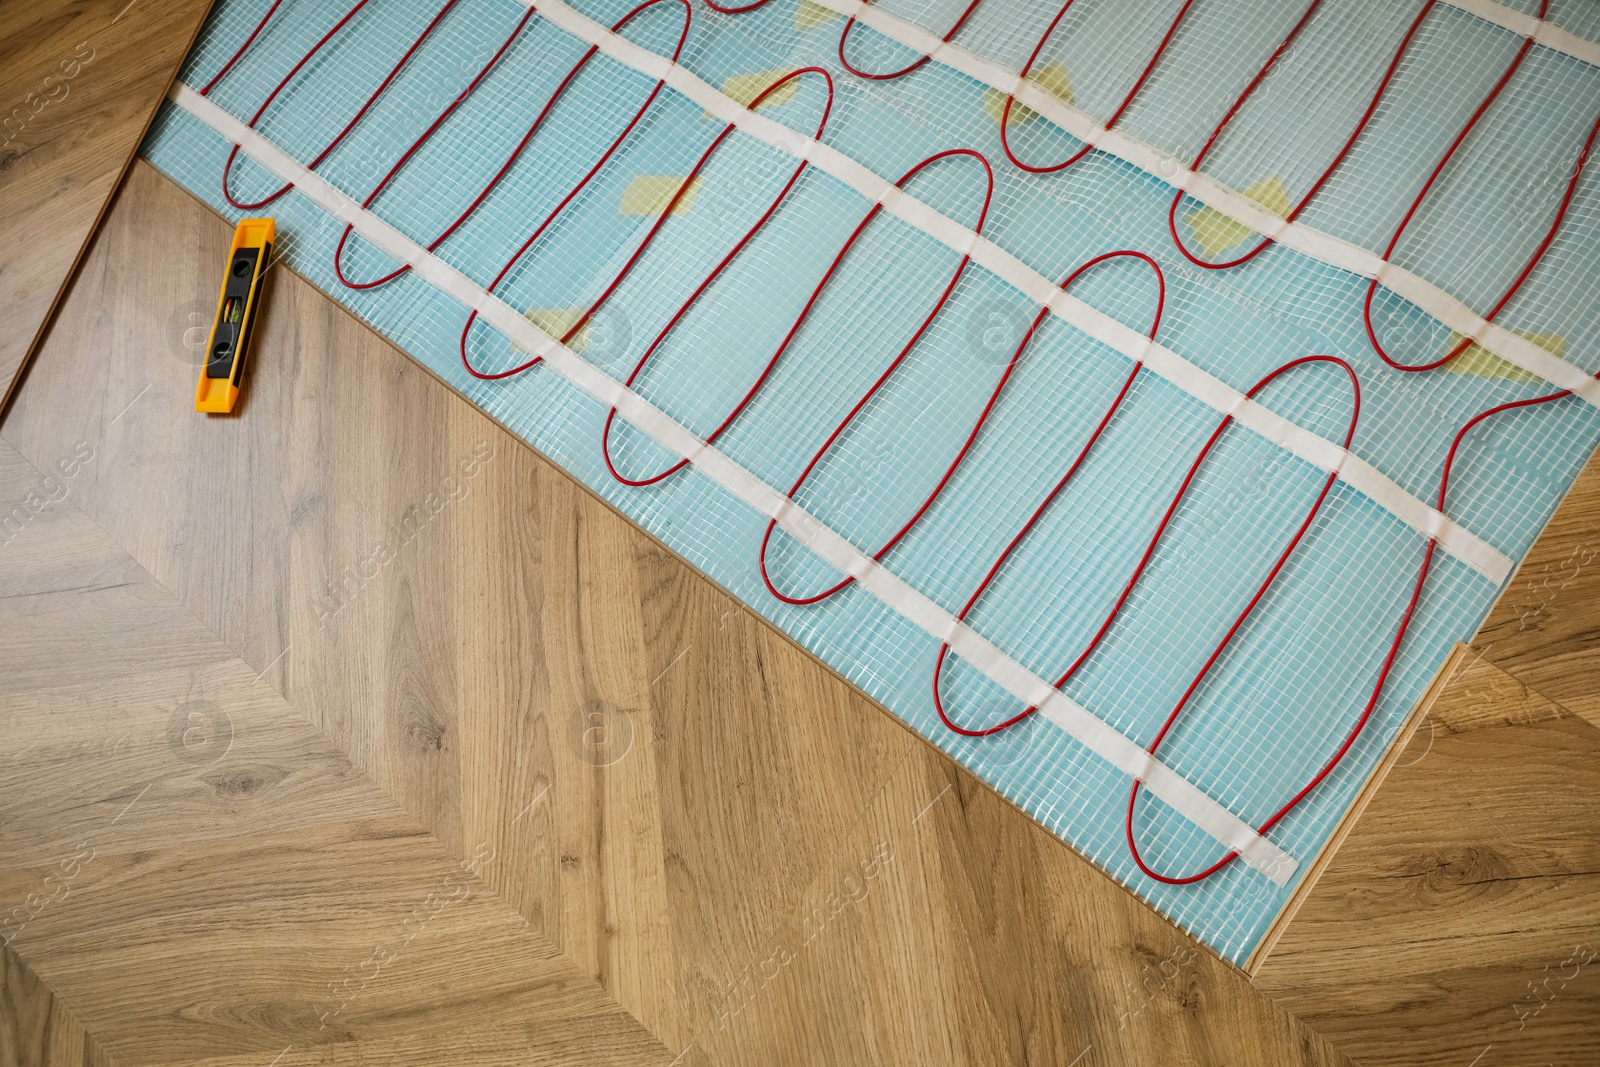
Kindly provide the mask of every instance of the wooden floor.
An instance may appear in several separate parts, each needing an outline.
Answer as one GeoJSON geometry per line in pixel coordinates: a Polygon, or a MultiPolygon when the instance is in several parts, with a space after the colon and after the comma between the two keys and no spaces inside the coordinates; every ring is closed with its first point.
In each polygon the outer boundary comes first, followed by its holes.
{"type": "Polygon", "coordinates": [[[205,0],[0,0],[0,102],[6,110],[0,116],[0,298],[6,328],[0,331],[0,412],[10,397],[19,370],[34,351],[110,195],[126,169],[166,89],[211,5],[205,0]]]}
{"type": "Polygon", "coordinates": [[[1501,1067],[1600,1063],[1600,728],[1521,683],[1471,648],[1459,647],[1423,704],[1425,717],[1380,786],[1256,975],[1257,985],[1363,1064],[1501,1067]]]}
{"type": "Polygon", "coordinates": [[[1460,648],[1431,691],[1416,729],[1250,976],[1218,960],[286,269],[272,271],[253,379],[236,418],[194,416],[195,313],[208,314],[230,227],[142,163],[110,212],[0,434],[0,781],[0,1064],[1034,1064],[1093,1065],[1578,1064],[1600,1062],[1600,855],[1600,659],[1600,466],[1592,464],[1471,648],[1460,648]]]}

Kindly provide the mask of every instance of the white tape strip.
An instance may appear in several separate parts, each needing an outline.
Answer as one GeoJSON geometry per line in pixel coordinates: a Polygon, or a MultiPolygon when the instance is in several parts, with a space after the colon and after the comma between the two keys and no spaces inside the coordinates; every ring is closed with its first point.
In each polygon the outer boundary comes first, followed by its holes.
{"type": "MultiPolygon", "coordinates": [[[[1238,391],[1172,351],[1066,293],[1010,253],[906,193],[853,158],[819,142],[807,142],[806,157],[818,169],[847,184],[894,215],[961,254],[971,253],[977,262],[1068,323],[1133,359],[1143,359],[1152,371],[1221,412],[1233,413],[1243,398],[1238,391]]],[[[1440,529],[1439,546],[1499,585],[1509,576],[1514,564],[1502,552],[1444,516],[1426,517],[1433,510],[1368,464],[1345,463],[1344,449],[1248,401],[1239,412],[1240,424],[1339,477],[1423,533],[1440,529]]],[[[646,64],[633,64],[630,57],[643,50],[622,40],[559,0],[538,0],[537,11],[558,26],[599,47],[619,61],[643,71],[646,64]]],[[[763,115],[742,108],[730,119],[743,131],[781,150],[793,152],[795,132],[763,115]]],[[[713,114],[730,98],[686,70],[669,78],[673,87],[713,114]]],[[[833,8],[855,10],[860,0],[818,0],[833,8]]],[[[886,18],[877,7],[859,8],[862,20],[886,18]]],[[[920,41],[933,36],[917,28],[920,41]]]]}
{"type": "Polygon", "coordinates": [[[1573,57],[1592,65],[1600,66],[1600,44],[1581,37],[1548,21],[1543,21],[1532,15],[1516,11],[1492,0],[1441,0],[1445,3],[1525,37],[1532,36],[1537,44],[1573,57]]]}
{"type": "Polygon", "coordinates": [[[1484,348],[1504,356],[1507,360],[1557,386],[1569,390],[1591,403],[1600,406],[1600,380],[1591,377],[1572,364],[1500,326],[1487,322],[1460,301],[1393,263],[1384,263],[1378,273],[1379,283],[1407,300],[1464,337],[1471,337],[1484,348]]]}
{"type": "MultiPolygon", "coordinates": [[[[1559,387],[1569,389],[1600,407],[1600,383],[1522,338],[1491,325],[1466,306],[1437,287],[1386,262],[1377,254],[1314,228],[1286,220],[1216,179],[1191,171],[1183,161],[1118,129],[1108,130],[1092,116],[997,63],[954,44],[942,44],[935,60],[999,91],[1004,92],[1075,137],[1155,177],[1248,228],[1310,258],[1369,279],[1375,277],[1462,336],[1470,337],[1499,357],[1559,387]],[[1404,290],[1388,284],[1391,272],[1408,280],[1404,290]]],[[[860,0],[811,0],[821,6],[845,15],[855,14],[858,21],[893,40],[928,55],[939,39],[934,34],[872,5],[860,6],[860,0]]],[[[1589,55],[1561,49],[1600,65],[1600,46],[1485,0],[1445,0],[1544,44],[1547,36],[1564,34],[1587,48],[1589,55]]]]}
{"type": "Polygon", "coordinates": [[[602,404],[618,406],[619,413],[665,448],[689,458],[704,476],[778,523],[841,572],[857,575],[863,588],[932,636],[950,640],[958,654],[1021,699],[1039,703],[1046,717],[1121,771],[1139,778],[1148,790],[1279,885],[1286,885],[1297,867],[1297,861],[1135,743],[1056,690],[770,486],[635,393],[540,330],[529,319],[370,212],[273,143],[187,85],[178,82],[169,93],[171,100],[283,180],[293,183],[301,195],[334,217],[349,220],[361,235],[469,308],[478,310],[488,324],[602,404]]]}

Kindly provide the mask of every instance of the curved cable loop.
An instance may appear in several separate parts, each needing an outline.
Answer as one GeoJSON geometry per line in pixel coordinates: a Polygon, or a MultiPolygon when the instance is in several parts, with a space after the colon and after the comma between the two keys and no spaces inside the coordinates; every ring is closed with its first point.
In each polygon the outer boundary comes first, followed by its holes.
{"type": "Polygon", "coordinates": [[[720,4],[714,0],[704,0],[705,5],[710,9],[721,14],[732,15],[738,15],[759,9],[767,4],[770,0],[758,0],[739,6],[727,6],[720,4]]]}
{"type": "MultiPolygon", "coordinates": [[[[1135,364],[1064,474],[1047,493],[995,560],[956,615],[957,620],[964,622],[1014,553],[1065,489],[1085,462],[1125,400],[1143,368],[1142,361],[1135,364]]],[[[949,730],[966,737],[990,736],[1011,727],[1034,713],[1038,706],[1031,706],[998,724],[977,728],[962,726],[952,719],[945,705],[942,689],[942,672],[950,651],[950,645],[948,641],[941,644],[932,675],[932,695],[939,718],[949,730]]],[[[1165,277],[1157,263],[1145,254],[1128,249],[1096,257],[1074,269],[1059,285],[1063,292],[1084,272],[1101,262],[1121,256],[1132,256],[1148,264],[1156,274],[1158,285],[1157,308],[1147,335],[1155,340],[1164,313],[1165,295],[1165,277]]],[[[1088,645],[1055,683],[1058,688],[1077,672],[1107,633],[1143,569],[1143,562],[1088,645]]],[[[1046,309],[1039,313],[1013,359],[1019,359],[1046,314],[1046,309]]],[[[1146,554],[1146,562],[1155,549],[1154,539],[1146,554]]]]}
{"type": "MultiPolygon", "coordinates": [[[[1312,526],[1338,477],[1337,470],[1327,474],[1316,500],[1246,605],[1239,613],[1187,687],[1147,750],[1154,755],[1211,671],[1273,585],[1312,526]]],[[[1245,395],[1252,397],[1281,374],[1295,367],[1318,363],[1328,363],[1339,367],[1348,377],[1352,391],[1352,411],[1342,446],[1348,450],[1359,421],[1361,402],[1359,381],[1353,369],[1343,360],[1333,356],[1315,355],[1291,361],[1265,376],[1245,395]]],[[[1197,875],[1174,879],[1158,874],[1146,865],[1137,847],[1132,821],[1139,783],[1136,779],[1131,790],[1125,828],[1131,854],[1139,868],[1149,877],[1168,884],[1187,884],[1207,878],[1236,857],[1236,852],[1197,875]]],[[[1264,833],[1311,791],[1343,756],[1366,721],[1365,715],[1346,744],[1320,774],[1299,791],[1295,799],[1257,833],[1264,833]]],[[[1177,498],[1181,499],[1231,419],[1225,418],[1191,467],[1177,498]]]]}
{"type": "MultiPolygon", "coordinates": [[[[985,424],[998,405],[1005,389],[1020,361],[1050,309],[1046,306],[1037,313],[999,377],[977,418],[967,433],[959,449],[937,483],[907,521],[881,545],[871,558],[878,563],[920,522],[949,484],[974,446],[985,424]]],[[[1144,253],[1132,250],[1119,250],[1099,255],[1079,265],[1057,287],[1064,292],[1080,276],[1101,263],[1125,257],[1136,259],[1149,266],[1155,274],[1158,287],[1157,309],[1148,335],[1153,338],[1160,323],[1165,301],[1165,280],[1158,264],[1144,253]]],[[[835,595],[854,581],[854,577],[847,577],[820,593],[804,598],[790,598],[773,590],[775,595],[789,603],[800,605],[814,604],[835,595]]],[[[857,406],[813,459],[790,494],[796,491],[870,396],[870,392],[857,406]]],[[[775,523],[769,523],[762,549],[763,571],[766,551],[775,523]]],[[[1118,396],[1125,395],[1141,364],[1137,364],[1118,396]]]]}
{"type": "MultiPolygon", "coordinates": [[[[314,171],[355,129],[413,56],[433,33],[459,0],[447,0],[353,116],[306,166],[314,171]]],[[[371,1],[359,0],[329,30],[325,32],[276,85],[246,123],[252,130],[282,92],[309,62],[371,1]]],[[[229,204],[240,210],[257,210],[278,200],[293,188],[292,182],[285,184],[261,200],[251,202],[238,200],[230,190],[231,172],[241,149],[236,143],[231,149],[222,175],[222,193],[229,204]]],[[[276,2],[269,10],[245,43],[224,68],[206,87],[207,93],[245,52],[277,10],[276,2]]]]}
{"type": "MultiPolygon", "coordinates": [[[[1490,91],[1483,99],[1436,164],[1395,230],[1381,257],[1386,264],[1434,185],[1470,133],[1506,87],[1533,47],[1534,39],[1527,36],[1510,63],[1490,91]]],[[[1569,181],[1562,203],[1543,240],[1512,284],[1485,318],[1491,322],[1515,294],[1534,269],[1553,240],[1572,198],[1595,134],[1592,129],[1569,181]]],[[[1393,369],[1413,372],[1429,370],[1448,364],[1468,349],[1473,342],[1469,337],[1439,359],[1425,364],[1403,364],[1392,358],[1379,340],[1372,319],[1372,308],[1379,282],[1376,276],[1369,283],[1363,302],[1363,324],[1369,340],[1380,359],[1393,369]]],[[[1542,0],[1538,18],[1542,20],[1547,12],[1549,0],[1542,0]]]]}
{"type": "MultiPolygon", "coordinates": [[[[665,80],[658,80],[631,119],[575,186],[558,203],[514,252],[485,289],[490,294],[607,164],[631,134],[636,129],[665,86],[665,80]]],[[[702,170],[714,150],[728,136],[729,126],[706,149],[689,175],[678,186],[637,249],[590,307],[557,339],[563,345],[581,331],[632,270],[702,170]]],[[[460,360],[467,373],[480,380],[497,381],[522,373],[542,361],[543,356],[536,356],[502,372],[482,372],[473,366],[467,354],[467,341],[480,312],[473,308],[462,329],[459,345],[460,360]]],[[[598,51],[598,45],[590,47],[566,76],[499,175],[495,183],[512,164],[578,74],[598,51]]],[[[645,0],[615,23],[611,32],[617,32],[633,18],[657,4],[675,2],[682,8],[684,21],[671,60],[676,63],[685,44],[692,16],[687,0],[645,0]]],[[[487,195],[486,191],[453,226],[459,226],[487,195]]],[[[444,240],[449,230],[437,240],[444,240]]]]}
{"type": "MultiPolygon", "coordinates": [[[[1115,602],[1084,649],[1053,684],[1059,689],[1085,664],[1113,626],[1149,564],[1173,518],[1205,462],[1234,418],[1229,414],[1222,419],[1192,463],[1115,602]]],[[[1249,601],[1190,684],[1182,700],[1148,750],[1154,754],[1179,714],[1275,581],[1315,521],[1338,475],[1332,471],[1325,480],[1321,491],[1249,601]]],[[[1341,359],[1321,354],[1294,359],[1270,372],[1243,395],[1252,399],[1265,387],[1292,369],[1315,364],[1331,364],[1344,372],[1352,388],[1352,409],[1343,445],[1348,448],[1360,417],[1360,383],[1353,369],[1341,359]]],[[[1080,464],[1126,391],[1127,385],[1067,474],[1008,545],[957,617],[964,619],[1014,551],[1080,464]]],[[[996,725],[980,729],[962,728],[949,719],[938,683],[948,649],[948,643],[941,648],[934,672],[934,698],[940,718],[951,730],[969,737],[988,736],[1010,727],[1037,711],[1036,704],[996,725]]],[[[1130,849],[1144,870],[1129,829],[1130,849]]]]}
{"type": "MultiPolygon", "coordinates": [[[[1285,222],[1292,222],[1300,216],[1343,163],[1372,119],[1386,94],[1411,43],[1427,16],[1437,4],[1437,0],[1426,0],[1400,40],[1361,117],[1332,160],[1285,217],[1285,222]]],[[[1245,103],[1251,97],[1319,8],[1322,0],[1312,0],[1300,18],[1266,63],[1238,96],[1214,129],[1190,165],[1190,170],[1198,170],[1245,103]]],[[[1266,236],[1247,252],[1227,261],[1215,262],[1197,257],[1183,242],[1177,226],[1176,211],[1185,193],[1180,189],[1175,191],[1168,212],[1168,229],[1175,246],[1192,263],[1205,269],[1223,270],[1241,265],[1256,257],[1275,241],[1266,236]]]]}
{"type": "MultiPolygon", "coordinates": [[[[774,215],[790,193],[809,164],[802,159],[764,212],[703,279],[658,333],[640,357],[623,384],[631,388],[659,348],[708,289],[774,215]]],[[[656,474],[636,478],[623,474],[618,468],[611,452],[610,438],[618,411],[614,406],[607,413],[601,436],[602,455],[607,469],[618,482],[638,489],[659,483],[688,465],[689,459],[681,459],[656,474]]],[[[815,74],[824,79],[827,93],[825,105],[812,139],[820,139],[826,128],[834,101],[835,86],[826,68],[806,67],[794,71],[770,84],[753,99],[749,107],[754,110],[772,93],[805,74],[815,74]]],[[[788,339],[768,361],[751,388],[705,440],[711,445],[730,427],[756,395],[771,373],[787,344],[788,339]]],[[[717,143],[730,134],[734,128],[730,123],[718,138],[717,143]]],[[[788,337],[799,330],[798,321],[788,337]]]]}
{"type": "MultiPolygon", "coordinates": [[[[411,144],[361,203],[362,209],[369,209],[393,180],[420,149],[476,90],[498,64],[534,15],[534,9],[529,7],[510,34],[471,81],[411,144]]],[[[480,207],[516,162],[571,78],[569,74],[508,158],[478,195],[458,217],[424,248],[433,253],[480,207]]],[[[354,290],[365,290],[377,288],[407,273],[411,268],[408,263],[372,281],[354,282],[343,271],[342,256],[353,230],[353,223],[347,223],[336,247],[334,258],[335,273],[342,285],[354,290]]]]}
{"type": "MultiPolygon", "coordinates": [[[[922,67],[930,61],[932,55],[924,55],[903,68],[895,71],[880,73],[867,72],[854,66],[845,55],[846,42],[857,21],[855,16],[851,16],[842,30],[838,44],[837,52],[841,65],[852,74],[862,79],[874,81],[886,81],[900,78],[922,67]]],[[[941,43],[948,43],[967,22],[982,0],[971,0],[949,30],[941,39],[941,43]]],[[[759,2],[741,10],[748,10],[767,1],[759,0],[759,2]]]]}
{"type": "MultiPolygon", "coordinates": [[[[1339,764],[1356,742],[1367,725],[1383,692],[1421,598],[1437,547],[1437,538],[1429,538],[1410,594],[1362,711],[1339,747],[1312,778],[1285,804],[1258,826],[1257,833],[1265,834],[1298,806],[1339,764]]],[[[1442,466],[1435,506],[1441,512],[1445,511],[1452,469],[1467,434],[1481,423],[1501,413],[1545,404],[1571,397],[1571,390],[1560,390],[1545,395],[1502,403],[1479,413],[1470,419],[1456,432],[1442,466]]],[[[1132,825],[1139,786],[1136,781],[1130,793],[1125,824],[1127,841],[1135,862],[1146,875],[1159,882],[1172,885],[1192,884],[1210,876],[1237,859],[1237,852],[1230,852],[1217,862],[1195,874],[1179,877],[1165,875],[1152,869],[1139,853],[1132,825]]],[[[1181,702],[1149,750],[1154,753],[1182,706],[1181,702]]],[[[1193,690],[1183,696],[1186,702],[1193,690]]]]}
{"type": "MultiPolygon", "coordinates": [[[[1486,322],[1494,322],[1536,269],[1555,239],[1575,196],[1578,184],[1600,130],[1600,115],[1597,115],[1572,169],[1560,204],[1542,239],[1521,270],[1491,309],[1483,317],[1486,322]]],[[[1431,370],[1449,364],[1469,349],[1475,342],[1472,337],[1465,338],[1439,359],[1421,364],[1405,364],[1392,357],[1379,340],[1372,316],[1373,304],[1380,281],[1375,277],[1369,283],[1363,304],[1363,320],[1368,338],[1378,356],[1391,368],[1402,371],[1415,372],[1431,370]]],[[[1428,191],[1426,186],[1401,224],[1384,255],[1387,261],[1428,191]]]]}
{"type": "MultiPolygon", "coordinates": [[[[935,304],[897,354],[853,406],[810,460],[786,494],[791,499],[805,483],[822,458],[879,390],[893,375],[942,312],[971,259],[969,252],[963,256],[935,304]]],[[[898,189],[926,168],[944,159],[963,157],[975,159],[982,166],[985,179],[985,194],[974,232],[981,235],[992,200],[994,189],[993,171],[985,156],[972,149],[960,148],[941,151],[919,162],[903,174],[893,185],[898,189]]],[[[849,251],[883,206],[880,202],[871,208],[849,237],[816,287],[778,350],[778,356],[788,347],[849,251]]],[[[855,579],[849,577],[819,594],[807,597],[792,597],[777,589],[768,570],[767,555],[777,519],[771,519],[767,525],[758,555],[759,568],[764,585],[775,598],[792,605],[814,604],[837,592],[855,579]]],[[[931,496],[909,523],[891,538],[872,558],[879,559],[904,536],[933,502],[931,496]]],[[[953,464],[933,496],[939,492],[954,470],[953,464]]],[[[963,457],[972,443],[970,437],[960,453],[963,457]]]]}
{"type": "MultiPolygon", "coordinates": [[[[1185,0],[1169,26],[1159,45],[1129,91],[1103,126],[1108,130],[1113,128],[1130,106],[1154,71],[1195,0],[1185,0]]],[[[1093,148],[1093,144],[1086,144],[1074,154],[1059,163],[1044,165],[1033,165],[1024,162],[1016,156],[1009,143],[1008,129],[1016,95],[1008,94],[1000,118],[1000,138],[1003,151],[1012,164],[1029,173],[1039,175],[1055,173],[1066,169],[1085,157],[1093,148]]],[[[1025,80],[1043,49],[1075,0],[1066,0],[1039,40],[1019,74],[1025,80]]]]}

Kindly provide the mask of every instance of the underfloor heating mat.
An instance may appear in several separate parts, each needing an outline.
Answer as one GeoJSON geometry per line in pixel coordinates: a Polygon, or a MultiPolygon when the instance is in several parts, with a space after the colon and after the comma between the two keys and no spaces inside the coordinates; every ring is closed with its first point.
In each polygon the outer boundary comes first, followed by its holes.
{"type": "Polygon", "coordinates": [[[1600,439],[1599,177],[1586,169],[1600,104],[1600,6],[1575,0],[882,0],[220,0],[143,148],[150,162],[229,218],[275,215],[284,261],[848,678],[1154,907],[1233,962],[1247,961],[1376,767],[1454,641],[1469,638],[1600,439]]]}

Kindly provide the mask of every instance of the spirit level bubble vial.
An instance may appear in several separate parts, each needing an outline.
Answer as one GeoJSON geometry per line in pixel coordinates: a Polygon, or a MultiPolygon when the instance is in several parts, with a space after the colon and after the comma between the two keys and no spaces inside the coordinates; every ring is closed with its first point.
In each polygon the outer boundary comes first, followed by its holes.
{"type": "Polygon", "coordinates": [[[196,388],[195,407],[197,412],[230,413],[238,397],[259,304],[264,273],[269,262],[275,234],[275,219],[242,219],[236,228],[220,293],[217,313],[206,349],[206,362],[196,388]]]}

